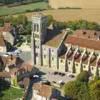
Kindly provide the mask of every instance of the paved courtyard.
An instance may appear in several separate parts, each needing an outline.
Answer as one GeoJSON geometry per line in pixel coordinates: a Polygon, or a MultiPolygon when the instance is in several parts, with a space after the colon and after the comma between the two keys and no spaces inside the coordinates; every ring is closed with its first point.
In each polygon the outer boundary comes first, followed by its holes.
{"type": "Polygon", "coordinates": [[[38,69],[42,72],[46,74],[42,75],[42,80],[47,80],[51,82],[54,82],[59,83],[59,81],[63,81],[63,82],[67,83],[68,81],[75,80],[75,77],[71,78],[73,77],[69,77],[69,73],[64,73],[65,75],[64,76],[57,74],[55,76],[54,72],[56,72],[47,68],[42,68],[44,67],[38,69]]]}

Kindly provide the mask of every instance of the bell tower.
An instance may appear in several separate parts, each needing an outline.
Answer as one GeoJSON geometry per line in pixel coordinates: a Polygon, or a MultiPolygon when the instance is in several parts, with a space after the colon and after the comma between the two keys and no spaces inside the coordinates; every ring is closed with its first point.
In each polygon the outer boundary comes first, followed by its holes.
{"type": "Polygon", "coordinates": [[[47,17],[42,14],[39,13],[39,14],[33,16],[32,19],[32,59],[33,65],[41,65],[41,67],[43,62],[42,59],[42,45],[45,41],[47,33],[47,17]]]}

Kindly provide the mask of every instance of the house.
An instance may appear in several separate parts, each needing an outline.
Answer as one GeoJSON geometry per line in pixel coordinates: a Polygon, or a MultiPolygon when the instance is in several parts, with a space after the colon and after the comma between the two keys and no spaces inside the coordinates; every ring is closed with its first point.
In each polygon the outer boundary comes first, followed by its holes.
{"type": "Polygon", "coordinates": [[[47,85],[39,83],[35,83],[34,85],[33,83],[33,90],[32,94],[33,92],[32,99],[33,100],[57,100],[57,98],[60,94],[56,89],[52,88],[52,86],[47,85]]]}
{"type": "Polygon", "coordinates": [[[2,34],[0,34],[0,53],[6,52],[7,51],[6,44],[4,38],[2,34]]]}
{"type": "Polygon", "coordinates": [[[38,67],[43,67],[54,70],[54,71],[65,72],[76,75],[80,73],[81,71],[85,70],[89,72],[93,77],[97,75],[99,75],[100,77],[100,31],[90,30],[77,30],[72,33],[74,34],[70,34],[70,30],[56,31],[54,28],[50,29],[49,30],[46,24],[48,20],[47,21],[47,17],[41,14],[38,14],[32,17],[32,61],[33,65],[37,66],[38,67]]]}
{"type": "Polygon", "coordinates": [[[4,23],[4,26],[2,27],[0,27],[0,34],[2,34],[4,38],[4,40],[12,45],[13,45],[14,42],[13,29],[11,25],[11,23],[4,23]]]}

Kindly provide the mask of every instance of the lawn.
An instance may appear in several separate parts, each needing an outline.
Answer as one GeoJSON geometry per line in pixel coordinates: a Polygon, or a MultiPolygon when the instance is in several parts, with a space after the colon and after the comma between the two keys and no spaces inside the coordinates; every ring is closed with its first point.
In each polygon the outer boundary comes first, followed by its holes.
{"type": "Polygon", "coordinates": [[[47,9],[48,5],[46,2],[36,2],[38,3],[33,3],[25,5],[22,5],[14,7],[1,6],[0,9],[0,16],[5,15],[9,15],[13,14],[22,13],[28,11],[32,11],[36,9],[47,9]]]}
{"type": "Polygon", "coordinates": [[[2,90],[3,96],[0,96],[0,100],[14,100],[18,98],[21,98],[23,95],[23,90],[22,89],[18,89],[10,87],[10,88],[3,91],[2,90]]]}

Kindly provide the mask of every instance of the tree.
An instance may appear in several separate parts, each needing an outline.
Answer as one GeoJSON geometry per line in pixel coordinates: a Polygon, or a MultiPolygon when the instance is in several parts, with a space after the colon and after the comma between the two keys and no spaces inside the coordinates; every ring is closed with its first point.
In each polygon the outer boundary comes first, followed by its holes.
{"type": "Polygon", "coordinates": [[[27,17],[24,15],[19,15],[17,18],[17,24],[21,24],[26,25],[28,21],[27,17]]]}
{"type": "Polygon", "coordinates": [[[100,100],[100,80],[98,80],[96,81],[91,84],[90,85],[90,92],[91,100],[100,100]]]}
{"type": "Polygon", "coordinates": [[[74,99],[78,98],[77,97],[78,89],[77,91],[76,82],[75,81],[72,81],[68,82],[68,83],[64,85],[63,89],[64,95],[74,99]]]}
{"type": "Polygon", "coordinates": [[[4,21],[5,22],[11,22],[12,21],[14,17],[12,16],[5,16],[4,21]]]}
{"type": "Polygon", "coordinates": [[[100,78],[99,75],[99,70],[98,65],[96,69],[96,74],[95,78],[99,79],[100,78]]]}
{"type": "Polygon", "coordinates": [[[83,82],[88,82],[89,80],[89,73],[86,71],[82,71],[84,72],[79,72],[81,73],[77,76],[77,80],[83,82]]]}
{"type": "Polygon", "coordinates": [[[47,16],[48,20],[47,24],[49,27],[50,24],[54,22],[54,20],[52,16],[50,15],[47,16]]]}
{"type": "Polygon", "coordinates": [[[87,83],[80,82],[82,83],[79,84],[81,84],[79,88],[79,91],[77,95],[78,96],[78,100],[89,100],[90,99],[89,88],[87,83]]]}
{"type": "Polygon", "coordinates": [[[31,35],[31,34],[32,26],[31,28],[32,24],[31,22],[28,22],[26,26],[25,27],[25,32],[26,34],[31,35]]]}
{"type": "Polygon", "coordinates": [[[72,81],[68,82],[68,83],[64,85],[63,89],[64,93],[64,95],[70,97],[71,99],[72,100],[72,99],[75,100],[89,100],[89,92],[87,84],[79,81],[72,81]]]}
{"type": "Polygon", "coordinates": [[[4,18],[1,17],[0,20],[0,27],[4,25],[4,18]]]}

